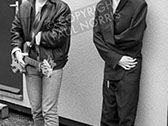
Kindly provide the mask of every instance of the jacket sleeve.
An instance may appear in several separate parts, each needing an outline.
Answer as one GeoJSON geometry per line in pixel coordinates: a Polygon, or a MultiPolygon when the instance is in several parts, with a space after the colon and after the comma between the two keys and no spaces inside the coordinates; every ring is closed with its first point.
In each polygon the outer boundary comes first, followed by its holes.
{"type": "Polygon", "coordinates": [[[146,19],[145,21],[146,17],[147,9],[147,5],[148,4],[144,3],[138,6],[133,16],[133,18],[131,22],[130,27],[124,31],[120,34],[119,35],[115,35],[115,40],[118,46],[122,49],[128,49],[138,45],[140,41],[141,42],[142,41],[145,29],[146,29],[146,19]]]}
{"type": "Polygon", "coordinates": [[[42,31],[41,36],[41,46],[49,48],[54,48],[62,45],[67,39],[67,37],[70,37],[71,21],[71,11],[67,4],[66,6],[63,7],[59,10],[58,11],[56,15],[57,15],[53,21],[54,21],[52,25],[53,25],[52,27],[47,30],[42,31]]]}
{"type": "Polygon", "coordinates": [[[15,16],[14,21],[13,19],[11,30],[10,29],[11,37],[11,42],[12,50],[14,48],[18,48],[22,49],[23,43],[24,42],[22,36],[23,36],[23,32],[21,24],[19,14],[19,10],[18,12],[15,16]]]}
{"type": "Polygon", "coordinates": [[[113,68],[115,68],[117,65],[119,61],[123,55],[124,54],[121,54],[117,52],[110,47],[109,46],[106,41],[106,40],[103,39],[102,31],[101,30],[101,26],[99,20],[99,14],[98,10],[96,10],[95,17],[95,24],[93,30],[93,40],[96,47],[100,55],[105,62],[106,63],[113,68]]]}

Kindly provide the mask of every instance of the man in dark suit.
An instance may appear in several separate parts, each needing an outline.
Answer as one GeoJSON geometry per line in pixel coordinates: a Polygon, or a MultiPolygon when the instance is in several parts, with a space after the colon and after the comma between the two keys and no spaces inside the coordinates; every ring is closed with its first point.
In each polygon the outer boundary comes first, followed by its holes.
{"type": "Polygon", "coordinates": [[[93,31],[94,33],[93,37],[95,45],[100,55],[105,62],[104,74],[103,93],[103,102],[101,122],[101,126],[134,126],[135,118],[136,116],[137,106],[139,95],[139,86],[141,70],[142,56],[141,51],[142,47],[142,43],[144,32],[146,28],[146,21],[147,5],[144,0],[102,0],[96,5],[95,24],[93,31]]]}

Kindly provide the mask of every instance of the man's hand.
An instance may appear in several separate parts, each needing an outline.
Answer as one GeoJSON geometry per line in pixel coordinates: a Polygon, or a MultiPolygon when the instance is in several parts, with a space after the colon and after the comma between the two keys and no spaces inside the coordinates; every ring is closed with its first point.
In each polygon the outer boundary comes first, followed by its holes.
{"type": "Polygon", "coordinates": [[[28,56],[28,53],[23,53],[20,51],[16,51],[15,54],[15,56],[19,64],[23,67],[25,67],[26,64],[25,63],[23,60],[24,55],[25,56],[28,56]]]}
{"type": "Polygon", "coordinates": [[[126,70],[130,70],[130,69],[135,67],[138,62],[136,62],[136,59],[131,58],[133,57],[127,56],[123,56],[120,60],[118,64],[120,66],[126,70]]]}

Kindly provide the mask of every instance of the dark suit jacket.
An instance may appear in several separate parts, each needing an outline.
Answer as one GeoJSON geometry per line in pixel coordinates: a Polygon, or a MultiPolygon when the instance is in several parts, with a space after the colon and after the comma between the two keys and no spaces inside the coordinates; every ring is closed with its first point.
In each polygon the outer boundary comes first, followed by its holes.
{"type": "Polygon", "coordinates": [[[113,15],[112,1],[110,0],[102,0],[97,4],[96,8],[95,19],[95,25],[93,31],[93,36],[94,42],[99,53],[102,58],[105,62],[104,76],[105,80],[119,80],[124,76],[122,75],[134,73],[139,77],[140,77],[141,66],[141,62],[142,56],[141,57],[142,41],[143,37],[145,29],[146,29],[146,21],[147,5],[145,1],[143,0],[121,0],[114,14],[113,15]],[[122,56],[124,56],[125,55],[130,56],[134,58],[137,58],[138,64],[137,66],[129,71],[126,71],[118,65],[118,63],[122,56]]]}

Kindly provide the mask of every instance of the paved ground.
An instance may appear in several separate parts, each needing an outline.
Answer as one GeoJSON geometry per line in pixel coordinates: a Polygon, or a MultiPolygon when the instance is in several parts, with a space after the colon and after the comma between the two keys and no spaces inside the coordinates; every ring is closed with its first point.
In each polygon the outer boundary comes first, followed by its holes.
{"type": "Polygon", "coordinates": [[[9,110],[9,118],[8,118],[1,120],[0,121],[0,126],[31,126],[32,122],[33,122],[31,116],[29,115],[18,112],[17,111],[9,110]]]}
{"type": "MultiPolygon", "coordinates": [[[[31,116],[23,113],[18,112],[13,110],[9,110],[9,118],[8,118],[1,120],[0,121],[0,126],[32,126],[32,121],[33,123],[31,116]]],[[[61,125],[59,126],[63,126],[65,125],[61,125]]]]}

